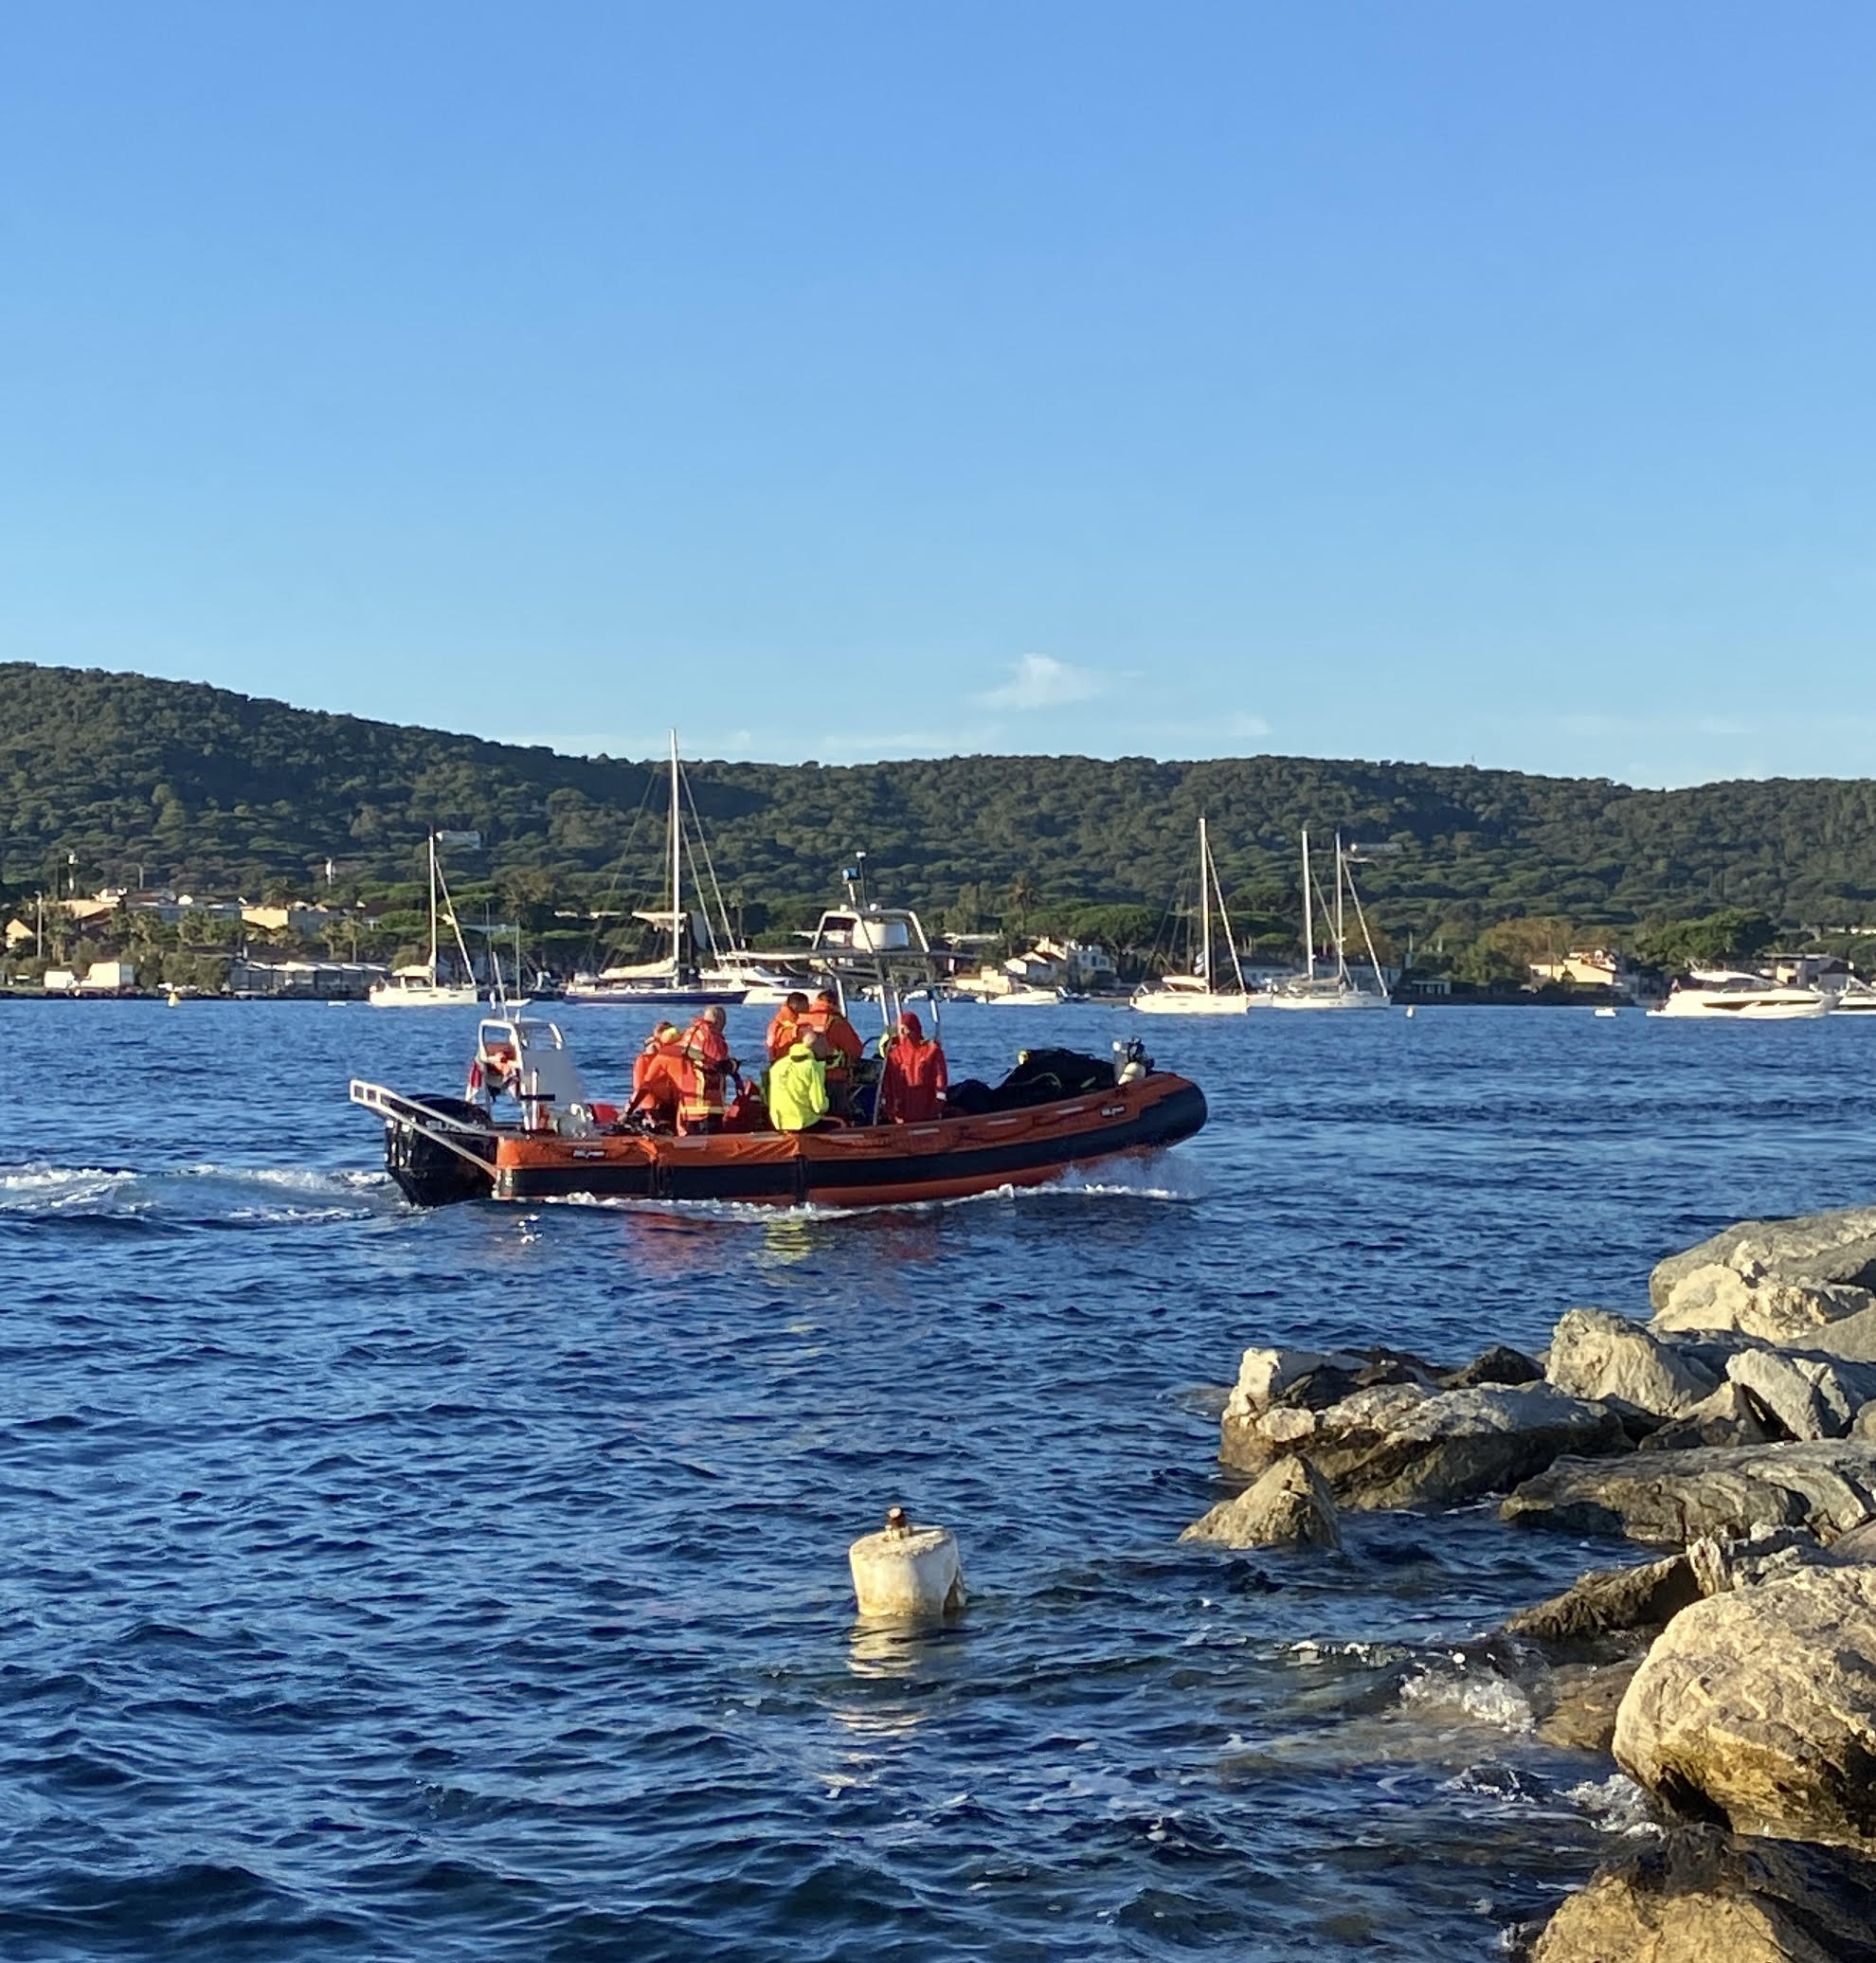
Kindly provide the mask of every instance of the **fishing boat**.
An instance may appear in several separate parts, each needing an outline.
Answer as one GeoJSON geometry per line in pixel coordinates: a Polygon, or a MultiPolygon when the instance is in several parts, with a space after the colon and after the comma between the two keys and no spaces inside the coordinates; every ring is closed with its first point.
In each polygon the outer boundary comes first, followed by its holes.
{"type": "Polygon", "coordinates": [[[1129,1000],[1134,1010],[1155,1015],[1243,1015],[1250,1004],[1210,845],[1206,817],[1199,819],[1199,915],[1200,943],[1191,972],[1167,974],[1156,983],[1144,983],[1129,1000]],[[1224,945],[1235,986],[1221,989],[1216,983],[1212,908],[1216,896],[1224,945]]]}
{"type": "Polygon", "coordinates": [[[1335,886],[1332,908],[1325,908],[1332,922],[1333,966],[1319,974],[1313,901],[1319,896],[1312,868],[1308,831],[1301,833],[1305,964],[1305,973],[1276,982],[1259,1000],[1260,1005],[1286,1010],[1354,1010],[1390,1007],[1392,1000],[1385,987],[1341,835],[1334,837],[1335,886]],[[1360,984],[1348,966],[1345,899],[1351,897],[1376,984],[1371,988],[1360,984]]]}
{"type": "Polygon", "coordinates": [[[670,731],[667,854],[667,908],[636,911],[634,917],[671,936],[668,956],[647,963],[606,967],[596,974],[577,974],[564,990],[564,1000],[571,1005],[649,1007],[734,1006],[748,1000],[750,983],[734,975],[703,973],[698,940],[713,958],[717,955],[716,932],[706,910],[701,937],[684,902],[684,858],[683,791],[677,732],[670,731]]]}
{"type": "Polygon", "coordinates": [[[476,1006],[480,1000],[469,956],[448,892],[439,855],[439,841],[460,841],[478,838],[475,834],[440,833],[433,829],[428,836],[429,909],[429,953],[426,963],[394,969],[388,981],[373,985],[367,994],[370,1004],[379,1008],[423,1008],[476,1006]],[[441,917],[446,918],[454,936],[463,973],[473,979],[459,983],[441,980],[439,933],[440,895],[442,900],[441,917]]]}
{"type": "Polygon", "coordinates": [[[1651,1018],[1743,1021],[1783,1021],[1821,1018],[1831,1011],[1831,998],[1819,989],[1779,983],[1745,971],[1692,969],[1687,977],[1675,980],[1667,998],[1648,1012],[1651,1018]]]}

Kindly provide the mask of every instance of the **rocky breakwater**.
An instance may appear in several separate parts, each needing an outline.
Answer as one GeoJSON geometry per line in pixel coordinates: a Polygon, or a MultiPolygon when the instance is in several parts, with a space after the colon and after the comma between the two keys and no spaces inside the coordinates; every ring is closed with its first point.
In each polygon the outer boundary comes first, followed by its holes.
{"type": "Polygon", "coordinates": [[[1540,1732],[1571,1748],[1603,1752],[1650,1796],[1661,1832],[1639,1855],[1603,1868],[1523,1944],[1537,1963],[1876,1963],[1876,1208],[1736,1227],[1656,1268],[1648,1324],[1596,1308],[1567,1311],[1541,1357],[1496,1348],[1458,1371],[1394,1351],[1247,1350],[1221,1420],[1221,1460],[1254,1484],[1187,1529],[1187,1539],[1333,1551],[1340,1509],[1452,1506],[1503,1492],[1502,1518],[1524,1528],[1626,1537],[1658,1550],[1654,1559],[1591,1572],[1486,1639],[1549,1686],[1540,1732]]]}

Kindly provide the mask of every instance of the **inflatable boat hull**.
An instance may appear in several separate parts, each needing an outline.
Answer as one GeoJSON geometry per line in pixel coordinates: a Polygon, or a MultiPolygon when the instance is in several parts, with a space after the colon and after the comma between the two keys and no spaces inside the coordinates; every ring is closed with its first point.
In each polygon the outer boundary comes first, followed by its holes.
{"type": "Polygon", "coordinates": [[[576,1198],[860,1206],[957,1198],[1004,1186],[1042,1184],[1073,1166],[1163,1148],[1193,1135],[1206,1123],[1206,1101],[1196,1083],[1157,1072],[1135,1083],[1014,1110],[906,1126],[858,1126],[801,1134],[754,1133],[695,1137],[602,1132],[581,1138],[503,1127],[468,1142],[478,1162],[487,1154],[485,1175],[460,1151],[444,1152],[445,1165],[424,1158],[423,1175],[396,1119],[387,1118],[387,1168],[409,1199],[426,1206],[477,1196],[523,1202],[576,1198]]]}

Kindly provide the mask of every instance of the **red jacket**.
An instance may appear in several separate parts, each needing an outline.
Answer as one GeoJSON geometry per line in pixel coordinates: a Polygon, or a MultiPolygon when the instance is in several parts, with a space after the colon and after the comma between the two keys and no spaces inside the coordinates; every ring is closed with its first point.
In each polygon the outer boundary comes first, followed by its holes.
{"type": "Polygon", "coordinates": [[[785,1004],[777,1011],[768,1027],[766,1041],[768,1058],[771,1064],[788,1052],[797,1038],[800,1028],[806,1026],[806,1018],[798,1019],[795,1012],[785,1004]]]}
{"type": "Polygon", "coordinates": [[[725,1108],[725,1080],[731,1059],[728,1045],[720,1032],[701,1016],[693,1022],[683,1039],[679,1113],[680,1125],[703,1118],[720,1117],[725,1108]]]}
{"type": "Polygon", "coordinates": [[[907,1124],[926,1122],[943,1115],[943,1095],[947,1087],[947,1068],[941,1045],[934,1039],[917,1039],[900,1033],[887,1050],[879,1086],[879,1112],[887,1122],[907,1124]]]}
{"type": "Polygon", "coordinates": [[[834,1054],[830,1059],[830,1069],[837,1072],[850,1072],[860,1060],[864,1047],[863,1040],[847,1018],[837,1009],[827,1009],[817,1005],[804,1019],[805,1026],[822,1034],[834,1054]]]}
{"type": "Polygon", "coordinates": [[[628,1109],[646,1109],[664,1124],[675,1125],[682,1088],[684,1069],[682,1040],[675,1031],[666,1039],[650,1038],[633,1066],[631,1085],[632,1094],[628,1109]]]}

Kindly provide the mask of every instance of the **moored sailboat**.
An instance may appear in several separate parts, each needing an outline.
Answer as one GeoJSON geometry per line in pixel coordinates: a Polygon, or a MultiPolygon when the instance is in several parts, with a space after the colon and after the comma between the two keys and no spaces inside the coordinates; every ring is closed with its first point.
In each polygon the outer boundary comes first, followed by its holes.
{"type": "MultiPolygon", "coordinates": [[[[684,907],[682,792],[677,733],[670,731],[666,909],[639,911],[636,917],[671,935],[669,955],[648,963],[607,967],[597,974],[577,974],[563,994],[568,1004],[592,1006],[680,1007],[740,1004],[749,997],[749,983],[730,973],[705,973],[698,957],[691,916],[684,907]]],[[[714,931],[707,912],[702,916],[709,954],[717,956],[714,931]]]]}
{"type": "Polygon", "coordinates": [[[1334,962],[1331,971],[1318,974],[1313,905],[1315,886],[1308,830],[1302,833],[1305,973],[1275,983],[1259,1000],[1265,1006],[1288,1010],[1351,1010],[1391,1007],[1391,1003],[1340,833],[1334,838],[1335,888],[1332,912],[1334,962]],[[1375,981],[1375,988],[1364,987],[1355,979],[1346,960],[1345,895],[1352,899],[1375,981]]]}
{"type": "MultiPolygon", "coordinates": [[[[429,955],[426,963],[394,969],[388,981],[375,984],[367,992],[370,1005],[381,1008],[459,1007],[477,1005],[480,999],[472,965],[441,866],[438,848],[440,837],[457,838],[459,835],[440,834],[434,829],[428,834],[429,911],[429,955]],[[467,982],[457,982],[441,980],[439,936],[440,894],[467,982]]],[[[460,835],[472,839],[476,835],[460,835]]]]}
{"type": "Polygon", "coordinates": [[[1199,906],[1200,944],[1194,968],[1190,973],[1168,973],[1156,984],[1143,984],[1131,998],[1131,1007],[1144,1013],[1162,1015],[1233,1015],[1245,1013],[1250,1003],[1210,846],[1206,817],[1199,819],[1199,906]],[[1212,903],[1215,894],[1234,986],[1221,989],[1216,985],[1212,903]]]}

